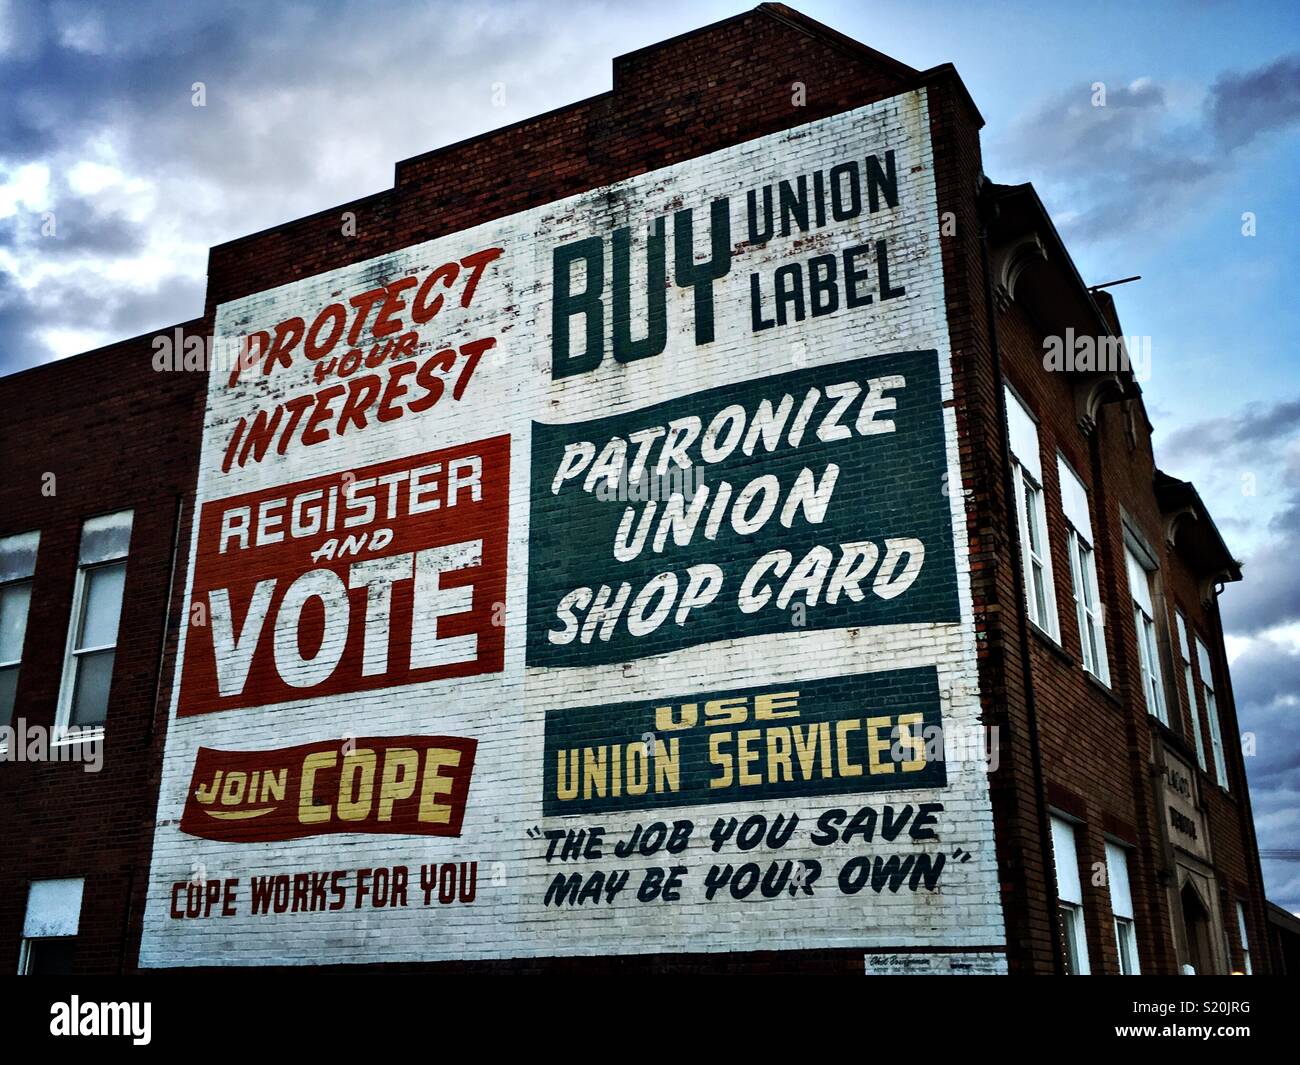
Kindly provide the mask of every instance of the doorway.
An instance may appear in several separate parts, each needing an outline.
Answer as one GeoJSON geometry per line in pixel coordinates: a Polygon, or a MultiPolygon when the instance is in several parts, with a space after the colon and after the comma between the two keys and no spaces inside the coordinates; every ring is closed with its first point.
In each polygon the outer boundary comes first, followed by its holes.
{"type": "Polygon", "coordinates": [[[1188,951],[1188,960],[1194,968],[1197,975],[1212,975],[1215,970],[1211,936],[1211,922],[1209,913],[1199,894],[1189,880],[1181,889],[1181,904],[1188,951]]]}

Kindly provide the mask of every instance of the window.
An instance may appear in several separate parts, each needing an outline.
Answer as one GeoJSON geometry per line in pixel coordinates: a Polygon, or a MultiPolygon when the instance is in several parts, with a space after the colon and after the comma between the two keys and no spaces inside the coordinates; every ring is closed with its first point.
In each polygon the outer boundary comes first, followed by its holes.
{"type": "Polygon", "coordinates": [[[102,727],[105,719],[116,648],[133,513],[125,511],[87,520],[83,525],[69,634],[60,694],[58,721],[60,727],[102,727]]]}
{"type": "Polygon", "coordinates": [[[38,531],[0,538],[0,725],[7,725],[12,719],[19,669],[25,636],[39,536],[38,531]]]}
{"type": "Polygon", "coordinates": [[[1088,960],[1080,875],[1074,829],[1070,822],[1054,815],[1051,819],[1051,829],[1057,885],[1058,905],[1067,975],[1086,975],[1090,972],[1088,960]]]}
{"type": "Polygon", "coordinates": [[[1108,884],[1115,930],[1121,975],[1136,975],[1140,973],[1137,950],[1135,921],[1126,849],[1108,840],[1105,845],[1108,884]]]}
{"type": "Polygon", "coordinates": [[[83,879],[59,879],[32,882],[29,887],[19,964],[19,974],[62,975],[70,973],[75,940],[78,930],[84,883],[83,879]]]}
{"type": "Polygon", "coordinates": [[[1196,643],[1198,663],[1200,672],[1201,692],[1206,711],[1214,766],[1217,783],[1226,790],[1228,789],[1228,777],[1219,717],[1215,695],[1210,657],[1206,646],[1197,636],[1196,643]]]}
{"type": "Polygon", "coordinates": [[[24,941],[20,955],[20,975],[44,975],[63,976],[71,974],[75,937],[43,937],[24,941]]]}
{"type": "Polygon", "coordinates": [[[1249,943],[1247,930],[1245,904],[1238,900],[1236,907],[1239,936],[1243,959],[1242,972],[1246,975],[1253,975],[1250,958],[1249,943]]]}
{"type": "Polygon", "coordinates": [[[1049,546],[1045,515],[1042,474],[1037,428],[1027,409],[1007,386],[1005,390],[1014,489],[1028,614],[1034,624],[1054,639],[1059,639],[1049,546]]]}
{"type": "Polygon", "coordinates": [[[1206,771],[1207,765],[1191,658],[1191,647],[1188,637],[1188,629],[1183,614],[1178,610],[1176,617],[1178,651],[1183,667],[1184,686],[1186,691],[1198,765],[1202,771],[1206,771]]]}
{"type": "Polygon", "coordinates": [[[1133,603],[1143,692],[1149,713],[1163,723],[1168,724],[1159,654],[1159,648],[1151,586],[1151,572],[1135,555],[1130,547],[1125,546],[1128,576],[1133,603]]]}
{"type": "Polygon", "coordinates": [[[1062,508],[1068,524],[1068,547],[1072,586],[1080,635],[1083,669],[1109,686],[1110,681],[1104,633],[1104,616],[1098,591],[1089,504],[1085,487],[1063,457],[1058,454],[1058,470],[1061,488],[1062,508]]]}

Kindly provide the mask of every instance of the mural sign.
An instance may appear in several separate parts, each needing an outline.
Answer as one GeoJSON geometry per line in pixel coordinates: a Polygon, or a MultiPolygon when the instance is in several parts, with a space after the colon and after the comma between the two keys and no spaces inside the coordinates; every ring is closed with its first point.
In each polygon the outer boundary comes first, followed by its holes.
{"type": "Polygon", "coordinates": [[[210,371],[200,473],[141,954],[144,966],[463,960],[577,954],[853,948],[886,962],[1001,971],[1003,930],[983,746],[927,101],[923,90],[815,122],[219,306],[215,340],[238,357],[210,371]]]}

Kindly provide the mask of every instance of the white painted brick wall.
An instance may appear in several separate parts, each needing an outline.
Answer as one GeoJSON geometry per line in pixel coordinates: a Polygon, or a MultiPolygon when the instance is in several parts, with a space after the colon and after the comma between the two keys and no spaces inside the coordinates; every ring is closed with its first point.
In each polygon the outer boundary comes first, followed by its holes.
{"type": "MultiPolygon", "coordinates": [[[[614,198],[602,189],[221,306],[216,319],[219,337],[267,327],[296,312],[308,318],[333,299],[499,244],[507,251],[485,278],[469,316],[439,315],[421,340],[436,345],[495,333],[499,339],[464,400],[221,474],[221,456],[231,425],[258,406],[312,388],[304,360],[266,380],[251,370],[234,390],[212,374],[199,485],[199,503],[506,432],[512,439],[505,670],[498,674],[180,718],[172,706],[141,955],[142,965],[326,963],[834,947],[943,949],[997,946],[1004,936],[986,775],[978,764],[950,762],[946,788],[542,819],[543,715],[548,708],[645,699],[921,665],[936,666],[947,727],[972,728],[978,717],[977,679],[964,515],[959,491],[950,494],[962,622],[769,635],[701,645],[651,659],[579,669],[524,668],[528,550],[530,422],[578,422],[749,378],[879,353],[937,348],[945,401],[952,395],[927,105],[924,93],[911,93],[625,181],[614,198]],[[657,358],[551,382],[548,308],[552,248],[565,241],[646,222],[681,205],[696,207],[697,247],[712,198],[733,196],[733,245],[744,241],[744,191],[888,148],[897,153],[901,206],[812,233],[795,251],[795,237],[739,250],[729,275],[716,284],[717,340],[698,349],[693,343],[691,291],[674,287],[669,292],[669,350],[657,358]],[[461,837],[326,835],[282,843],[222,844],[186,836],[177,828],[198,747],[263,750],[351,735],[435,734],[476,737],[480,745],[461,837]],[[844,896],[833,889],[834,870],[850,854],[907,850],[909,843],[810,847],[805,832],[823,808],[941,801],[939,850],[972,852],[967,863],[948,860],[938,890],[844,896]],[[248,916],[249,875],[469,860],[479,861],[478,897],[474,904],[371,910],[248,916]],[[885,237],[906,297],[755,334],[750,329],[748,275],[788,260],[885,237]],[[528,839],[527,829],[602,824],[613,841],[637,823],[693,819],[696,838],[684,856],[546,865],[544,840],[528,839]],[[631,885],[617,905],[547,910],[541,900],[555,873],[681,863],[689,866],[682,902],[637,904],[631,885]],[[703,876],[713,862],[818,857],[828,871],[814,897],[703,901],[703,876]],[[795,841],[779,852],[711,853],[706,834],[716,817],[797,812],[804,820],[795,841]],[[178,920],[169,917],[169,887],[201,866],[211,878],[241,877],[239,917],[178,920]]],[[[945,411],[950,485],[961,484],[953,412],[945,411]]]]}

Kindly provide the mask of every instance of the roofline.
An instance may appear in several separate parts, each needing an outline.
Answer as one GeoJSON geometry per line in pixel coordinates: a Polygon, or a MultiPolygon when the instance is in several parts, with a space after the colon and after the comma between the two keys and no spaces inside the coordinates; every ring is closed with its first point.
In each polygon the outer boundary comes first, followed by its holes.
{"type": "Polygon", "coordinates": [[[891,69],[899,78],[909,79],[916,78],[920,71],[857,40],[825,24],[783,4],[765,2],[739,17],[758,12],[766,15],[812,37],[818,38],[853,55],[869,60],[891,69]]]}
{"type": "Polygon", "coordinates": [[[392,186],[383,189],[211,245],[208,252],[236,247],[243,242],[264,237],[287,226],[306,222],[347,209],[380,202],[398,189],[402,182],[402,172],[414,165],[509,133],[615,96],[620,86],[620,66],[635,58],[639,58],[759,14],[861,59],[877,63],[889,69],[906,84],[923,84],[951,72],[960,88],[963,98],[983,128],[984,121],[954,67],[947,63],[921,72],[781,3],[763,3],[728,17],[613,57],[611,89],[490,129],[394,162],[392,186]]]}
{"type": "Polygon", "coordinates": [[[130,337],[112,341],[99,347],[65,356],[59,357],[0,376],[0,388],[7,386],[10,382],[39,373],[55,366],[63,368],[74,362],[106,354],[115,349],[126,347],[151,340],[159,335],[173,332],[178,329],[187,333],[200,327],[206,322],[206,314],[183,322],[166,324],[130,337]]]}
{"type": "Polygon", "coordinates": [[[250,240],[267,236],[287,226],[310,221],[343,210],[360,206],[386,198],[396,190],[394,186],[350,200],[339,202],[314,212],[281,222],[210,245],[208,251],[210,260],[213,250],[230,248],[250,240]]]}
{"type": "Polygon", "coordinates": [[[400,175],[403,168],[451,152],[463,149],[481,141],[506,134],[532,124],[610,97],[615,96],[615,89],[610,89],[515,121],[474,134],[458,140],[397,161],[394,165],[394,189],[400,182],[400,175]]]}
{"type": "Polygon", "coordinates": [[[1300,917],[1276,903],[1266,899],[1266,915],[1272,922],[1285,927],[1294,934],[1300,934],[1300,917]]]}
{"type": "MultiPolygon", "coordinates": [[[[1084,281],[1070,252],[1032,182],[1026,182],[1014,185],[1004,185],[993,181],[985,176],[985,181],[993,200],[1008,199],[1018,195],[1029,198],[1033,209],[1043,227],[1044,235],[1068,270],[1069,279],[1077,288],[1105,336],[1116,337],[1116,331],[1098,303],[1093,291],[1084,281]]],[[[1131,370],[1125,370],[1120,373],[1135,393],[1130,397],[1138,400],[1148,433],[1153,432],[1154,428],[1146,411],[1141,385],[1136,376],[1131,370]]],[[[1118,339],[1123,340],[1123,334],[1119,333],[1118,339]]]]}
{"type": "MultiPolygon", "coordinates": [[[[759,14],[854,57],[881,66],[900,79],[900,93],[950,77],[960,97],[977,122],[977,128],[983,128],[985,121],[952,63],[946,63],[920,71],[782,3],[765,2],[734,15],[621,54],[611,59],[613,88],[396,161],[391,186],[209,245],[209,262],[214,253],[230,251],[252,241],[260,240],[290,226],[305,225],[343,211],[382,205],[400,189],[404,172],[414,165],[528,127],[570,111],[591,106],[615,96],[620,86],[620,70],[630,62],[759,14]]],[[[190,329],[208,317],[206,290],[203,315],[188,322],[173,324],[54,361],[65,364],[68,360],[102,353],[108,349],[136,342],[174,328],[190,329]]],[[[45,363],[0,377],[0,381],[40,370],[51,363],[45,363]]]]}
{"type": "Polygon", "coordinates": [[[620,62],[643,56],[661,48],[681,43],[699,35],[716,30],[746,18],[766,7],[780,5],[759,4],[759,5],[712,22],[617,55],[611,61],[615,71],[620,62]]]}
{"type": "Polygon", "coordinates": [[[1231,581],[1236,582],[1242,580],[1241,563],[1227,546],[1209,510],[1204,503],[1193,482],[1174,477],[1158,467],[1153,471],[1157,486],[1161,479],[1189,494],[1194,507],[1198,512],[1197,519],[1206,523],[1225,559],[1229,560],[1230,564],[1228,568],[1231,581]]]}
{"type": "Polygon", "coordinates": [[[1072,280],[1078,285],[1088,304],[1108,335],[1115,335],[1109,321],[1096,302],[1091,289],[1084,281],[1067,247],[1031,181],[1015,185],[1002,185],[989,181],[990,185],[994,190],[994,198],[1009,198],[1014,195],[1025,195],[1031,198],[1036,211],[1046,227],[1048,235],[1068,266],[1072,280]]]}
{"type": "Polygon", "coordinates": [[[946,62],[919,72],[916,76],[917,83],[923,85],[946,78],[950,78],[958,90],[962,101],[975,119],[977,124],[977,129],[983,129],[986,123],[984,118],[955,66],[950,62],[946,62]]]}

